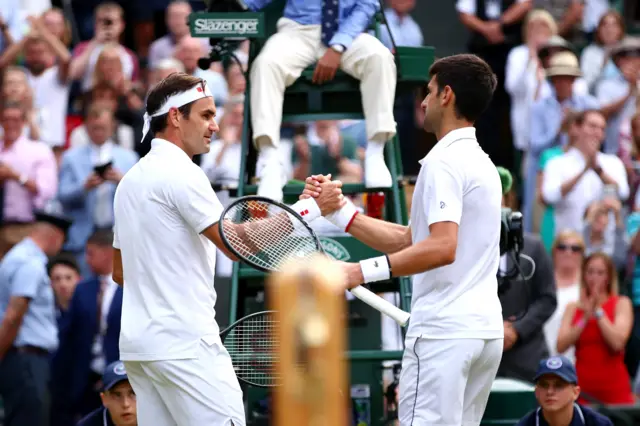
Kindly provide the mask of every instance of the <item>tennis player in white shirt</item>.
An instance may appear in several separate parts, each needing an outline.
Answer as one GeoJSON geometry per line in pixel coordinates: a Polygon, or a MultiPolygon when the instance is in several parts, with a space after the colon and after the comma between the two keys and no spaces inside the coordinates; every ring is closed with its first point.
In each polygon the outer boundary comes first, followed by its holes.
{"type": "MultiPolygon", "coordinates": [[[[223,209],[203,171],[191,160],[194,155],[209,152],[212,134],[219,130],[215,120],[216,110],[211,92],[202,79],[175,72],[153,87],[147,99],[144,134],[149,130],[155,133],[151,150],[122,179],[115,194],[114,259],[113,279],[124,288],[120,341],[120,355],[125,364],[130,382],[137,396],[138,426],[202,425],[213,426],[245,426],[242,393],[228,353],[221,342],[214,308],[216,300],[214,285],[216,246],[234,259],[220,240],[217,224],[223,209]]],[[[293,209],[312,209],[317,217],[326,209],[335,209],[344,203],[334,183],[330,202],[307,200],[305,205],[294,204],[293,209]]]]}
{"type": "MultiPolygon", "coordinates": [[[[393,276],[413,276],[413,291],[410,323],[407,331],[399,390],[399,418],[401,426],[471,426],[480,424],[503,351],[503,317],[497,291],[502,192],[500,178],[495,166],[476,141],[474,122],[490,103],[497,82],[492,70],[483,60],[473,55],[457,55],[437,60],[430,69],[429,93],[421,105],[425,110],[424,130],[435,133],[439,141],[423,160],[413,197],[410,227],[386,222],[358,214],[351,203],[325,218],[384,255],[356,263],[343,263],[349,287],[388,279],[393,276]]],[[[303,197],[320,195],[319,185],[326,177],[313,176],[308,179],[303,197]]]]}

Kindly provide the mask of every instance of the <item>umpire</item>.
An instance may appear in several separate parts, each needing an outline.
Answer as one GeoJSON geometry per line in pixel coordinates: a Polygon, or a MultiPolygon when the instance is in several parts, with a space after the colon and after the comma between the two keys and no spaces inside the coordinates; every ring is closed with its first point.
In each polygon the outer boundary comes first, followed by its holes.
{"type": "Polygon", "coordinates": [[[47,389],[50,372],[50,355],[58,347],[57,326],[54,294],[47,271],[48,257],[56,254],[61,248],[71,221],[63,214],[59,203],[54,201],[35,214],[36,222],[30,234],[7,253],[0,263],[0,348],[0,396],[3,400],[5,416],[4,426],[37,426],[46,425],[48,416],[47,389]]]}

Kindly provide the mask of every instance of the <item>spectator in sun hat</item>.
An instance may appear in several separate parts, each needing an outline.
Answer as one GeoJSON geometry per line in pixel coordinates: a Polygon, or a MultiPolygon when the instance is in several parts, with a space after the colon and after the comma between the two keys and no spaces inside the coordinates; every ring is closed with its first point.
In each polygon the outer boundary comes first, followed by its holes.
{"type": "Polygon", "coordinates": [[[534,377],[536,398],[540,406],[529,413],[518,422],[517,426],[614,426],[611,420],[589,408],[581,405],[576,402],[580,393],[580,388],[577,382],[577,374],[574,366],[569,359],[563,356],[553,356],[540,361],[538,368],[534,377]]]}
{"type": "Polygon", "coordinates": [[[103,385],[103,389],[100,395],[104,406],[91,413],[80,421],[76,426],[137,426],[137,420],[136,397],[128,378],[124,364],[120,361],[115,361],[106,367],[102,379],[103,385]]]}

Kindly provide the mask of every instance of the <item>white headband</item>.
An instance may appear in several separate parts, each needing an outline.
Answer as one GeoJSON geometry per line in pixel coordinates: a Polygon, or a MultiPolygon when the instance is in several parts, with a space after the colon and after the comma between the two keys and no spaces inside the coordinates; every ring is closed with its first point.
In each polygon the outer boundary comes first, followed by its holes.
{"type": "Polygon", "coordinates": [[[203,98],[210,97],[214,97],[204,80],[203,83],[199,84],[188,90],[169,97],[165,103],[154,113],[150,115],[145,111],[144,118],[144,122],[142,140],[143,141],[150,128],[151,118],[167,114],[171,108],[179,108],[185,105],[203,98]]]}

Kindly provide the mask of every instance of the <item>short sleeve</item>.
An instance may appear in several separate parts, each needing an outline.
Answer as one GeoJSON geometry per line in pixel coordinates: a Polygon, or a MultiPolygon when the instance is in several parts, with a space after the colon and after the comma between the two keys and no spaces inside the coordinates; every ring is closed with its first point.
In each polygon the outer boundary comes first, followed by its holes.
{"type": "Polygon", "coordinates": [[[173,192],[172,197],[180,214],[185,220],[197,233],[201,233],[206,229],[220,220],[223,208],[205,174],[199,167],[195,165],[177,181],[175,183],[172,188],[173,192]]]}
{"type": "Polygon", "coordinates": [[[44,281],[46,272],[40,263],[32,261],[25,263],[16,270],[11,279],[11,297],[25,297],[31,299],[35,298],[39,291],[41,285],[44,281]]]}
{"type": "Polygon", "coordinates": [[[423,197],[429,226],[434,223],[443,222],[454,222],[459,225],[462,213],[463,201],[463,180],[459,173],[453,169],[450,165],[440,160],[426,164],[427,170],[423,197]]]}
{"type": "Polygon", "coordinates": [[[120,243],[119,239],[118,228],[117,223],[114,223],[113,230],[113,237],[114,235],[113,244],[113,248],[120,250],[120,243]]]}
{"type": "Polygon", "coordinates": [[[475,0],[457,0],[456,3],[456,10],[460,13],[464,13],[472,15],[476,14],[475,0]]]}

